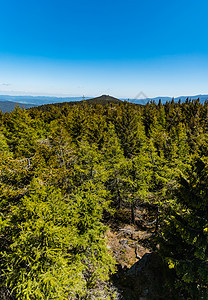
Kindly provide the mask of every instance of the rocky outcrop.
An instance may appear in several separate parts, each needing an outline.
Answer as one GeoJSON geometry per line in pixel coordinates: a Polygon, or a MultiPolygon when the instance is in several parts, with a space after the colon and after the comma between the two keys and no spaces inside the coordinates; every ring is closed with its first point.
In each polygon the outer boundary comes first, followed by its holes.
{"type": "Polygon", "coordinates": [[[118,273],[114,277],[114,283],[118,288],[122,295],[122,299],[127,300],[162,300],[171,299],[171,291],[168,283],[171,282],[172,273],[164,263],[160,256],[156,253],[147,253],[129,269],[120,267],[118,267],[118,273]]]}

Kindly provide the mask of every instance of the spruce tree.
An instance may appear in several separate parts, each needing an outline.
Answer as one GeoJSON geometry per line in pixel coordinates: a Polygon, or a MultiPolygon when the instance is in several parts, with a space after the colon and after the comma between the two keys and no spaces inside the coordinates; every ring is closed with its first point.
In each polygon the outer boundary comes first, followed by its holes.
{"type": "Polygon", "coordinates": [[[166,213],[167,213],[162,231],[160,246],[160,251],[170,267],[175,271],[175,292],[179,299],[207,299],[208,295],[208,266],[207,262],[208,254],[208,212],[207,208],[208,204],[208,170],[207,159],[196,159],[187,173],[187,176],[181,175],[179,179],[174,193],[175,199],[168,201],[166,213]]]}
{"type": "Polygon", "coordinates": [[[101,222],[102,218],[103,209],[108,207],[108,201],[105,200],[106,194],[105,190],[99,190],[92,183],[87,183],[84,187],[77,189],[75,193],[69,197],[64,197],[59,189],[39,184],[38,180],[33,180],[28,195],[22,198],[18,204],[11,206],[9,214],[1,214],[0,221],[0,244],[1,260],[0,264],[1,272],[1,285],[5,287],[10,291],[11,295],[20,300],[33,299],[41,299],[45,300],[54,299],[78,299],[85,298],[89,289],[93,289],[100,282],[108,279],[109,272],[113,270],[114,262],[105,244],[104,235],[106,228],[101,222]]]}

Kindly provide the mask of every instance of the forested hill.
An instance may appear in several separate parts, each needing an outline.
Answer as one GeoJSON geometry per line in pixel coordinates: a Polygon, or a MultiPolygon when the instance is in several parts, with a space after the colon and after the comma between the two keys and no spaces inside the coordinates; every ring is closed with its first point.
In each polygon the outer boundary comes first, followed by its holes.
{"type": "MultiPolygon", "coordinates": [[[[56,97],[34,96],[18,96],[0,95],[0,109],[4,112],[11,112],[17,104],[21,107],[27,108],[39,106],[41,110],[47,110],[50,104],[56,104],[56,106],[61,107],[67,105],[73,105],[86,103],[89,104],[103,104],[103,105],[111,103],[120,103],[120,101],[127,101],[127,99],[122,99],[120,100],[111,96],[107,95],[103,95],[99,97],[93,98],[85,97],[87,98],[82,97],[56,97]],[[83,98],[85,99],[84,102],[83,98]]],[[[157,98],[135,99],[128,99],[128,102],[140,105],[144,105],[152,101],[158,103],[160,100],[162,104],[172,101],[172,97],[155,97],[157,98]]],[[[198,95],[194,96],[186,97],[184,96],[175,98],[174,101],[177,102],[186,102],[187,99],[192,99],[190,100],[199,99],[200,103],[204,103],[208,99],[208,95],[198,95]]]]}
{"type": "MultiPolygon", "coordinates": [[[[3,112],[11,112],[17,106],[27,109],[33,107],[40,107],[37,109],[44,110],[50,110],[50,108],[55,106],[60,108],[68,105],[71,106],[79,104],[83,104],[85,103],[89,105],[96,104],[102,104],[102,105],[119,103],[123,101],[108,95],[102,95],[102,96],[94,98],[84,100],[80,100],[76,99],[76,101],[71,101],[70,99],[72,98],[66,98],[67,102],[57,102],[58,100],[57,99],[59,98],[55,98],[51,97],[51,101],[57,101],[54,103],[46,104],[42,105],[17,102],[9,101],[0,101],[0,110],[3,112]]],[[[36,97],[29,97],[28,96],[29,100],[25,97],[26,101],[32,101],[36,102],[36,97]]],[[[50,97],[49,97],[45,100],[49,101],[50,97]]],[[[37,102],[41,102],[40,101],[38,97],[37,102]]],[[[61,101],[65,98],[60,98],[61,101]]],[[[21,95],[19,98],[20,98],[21,101],[21,95]]],[[[24,99],[23,95],[22,98],[24,99]]]]}
{"type": "Polygon", "coordinates": [[[144,296],[151,300],[160,299],[207,299],[208,291],[208,119],[208,103],[201,104],[199,100],[188,100],[183,103],[169,102],[165,104],[152,102],[142,106],[103,97],[100,104],[67,105],[63,106],[51,105],[44,109],[35,108],[24,110],[18,107],[11,113],[0,113],[0,282],[0,299],[11,300],[44,299],[75,300],[88,299],[139,299],[144,296]],[[140,273],[129,268],[129,261],[143,260],[141,248],[158,255],[161,259],[165,267],[153,264],[154,276],[146,277],[133,281],[133,277],[140,273]],[[116,244],[116,240],[123,234],[124,238],[116,244]],[[125,298],[126,287],[130,288],[125,298]],[[144,229],[147,233],[144,240],[144,229]]]}
{"type": "Polygon", "coordinates": [[[11,112],[16,106],[20,106],[19,107],[27,109],[28,108],[34,107],[37,105],[29,104],[25,104],[16,102],[8,101],[0,101],[0,109],[3,113],[6,112],[11,112]]]}
{"type": "Polygon", "coordinates": [[[85,104],[90,105],[99,104],[103,105],[112,104],[117,104],[122,102],[122,100],[120,100],[111,96],[107,95],[102,95],[102,96],[85,100],[75,101],[66,102],[49,104],[42,105],[38,106],[38,109],[44,111],[50,110],[51,108],[56,107],[62,108],[66,106],[83,105],[85,104]]]}
{"type": "Polygon", "coordinates": [[[123,101],[121,100],[120,100],[114,97],[107,95],[103,95],[98,97],[97,97],[86,100],[87,103],[92,104],[100,104],[104,105],[109,104],[115,104],[120,103],[123,101]]]}

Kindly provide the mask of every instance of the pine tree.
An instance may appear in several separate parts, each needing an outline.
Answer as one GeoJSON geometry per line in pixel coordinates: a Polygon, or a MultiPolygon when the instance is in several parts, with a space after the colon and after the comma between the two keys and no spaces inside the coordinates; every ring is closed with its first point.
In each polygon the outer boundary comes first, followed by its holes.
{"type": "Polygon", "coordinates": [[[9,150],[9,147],[7,141],[7,140],[3,132],[3,130],[0,130],[0,154],[3,155],[3,154],[7,156],[12,154],[10,152],[9,150]]]}
{"type": "Polygon", "coordinates": [[[105,191],[97,190],[97,187],[89,183],[69,197],[64,197],[59,189],[38,184],[38,180],[34,180],[27,196],[23,197],[18,205],[13,205],[9,215],[2,214],[0,219],[1,239],[0,247],[1,257],[2,285],[7,287],[15,298],[23,300],[30,299],[76,299],[77,294],[80,298],[85,297],[89,289],[93,288],[101,281],[108,279],[109,271],[113,271],[114,262],[106,246],[104,239],[104,234],[106,230],[101,221],[104,207],[108,208],[108,203],[105,199],[105,191]]]}
{"type": "Polygon", "coordinates": [[[134,106],[126,102],[120,106],[121,110],[122,111],[118,113],[116,120],[111,121],[115,124],[115,128],[118,136],[121,142],[121,145],[124,152],[124,156],[128,158],[131,158],[134,154],[139,153],[140,149],[142,146],[145,140],[145,135],[143,126],[141,120],[140,116],[134,106]]]}
{"type": "Polygon", "coordinates": [[[13,152],[16,157],[29,157],[33,155],[35,151],[34,149],[35,145],[35,141],[38,137],[38,132],[36,127],[36,123],[33,121],[29,115],[28,111],[25,110],[18,107],[16,107],[12,113],[4,115],[4,125],[6,129],[5,134],[5,135],[7,139],[10,150],[13,152]]]}
{"type": "Polygon", "coordinates": [[[208,291],[208,266],[207,262],[208,252],[208,212],[207,208],[208,202],[208,175],[207,159],[196,159],[188,173],[187,178],[183,175],[180,176],[175,193],[176,200],[169,201],[165,223],[162,232],[160,247],[160,251],[162,255],[166,260],[169,265],[175,272],[175,285],[176,295],[181,299],[207,299],[208,291]]]}

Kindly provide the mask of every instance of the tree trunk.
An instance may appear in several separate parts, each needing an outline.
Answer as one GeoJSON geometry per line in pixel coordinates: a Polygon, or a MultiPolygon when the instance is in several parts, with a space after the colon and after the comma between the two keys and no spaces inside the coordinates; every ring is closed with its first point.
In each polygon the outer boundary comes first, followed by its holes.
{"type": "Polygon", "coordinates": [[[118,184],[118,180],[116,177],[116,181],[117,193],[117,197],[118,205],[118,209],[121,209],[121,199],[122,201],[121,197],[118,184]]]}
{"type": "Polygon", "coordinates": [[[132,224],[136,225],[135,224],[135,209],[134,211],[135,207],[133,203],[131,203],[131,220],[132,224]]]}
{"type": "Polygon", "coordinates": [[[158,230],[159,216],[159,208],[157,205],[156,218],[156,223],[155,228],[155,232],[156,234],[158,230]]]}

